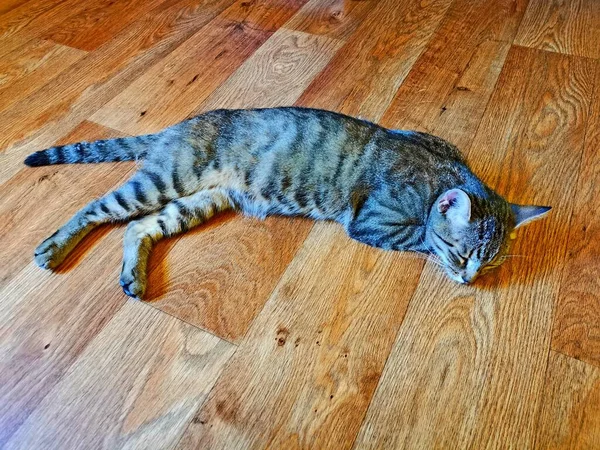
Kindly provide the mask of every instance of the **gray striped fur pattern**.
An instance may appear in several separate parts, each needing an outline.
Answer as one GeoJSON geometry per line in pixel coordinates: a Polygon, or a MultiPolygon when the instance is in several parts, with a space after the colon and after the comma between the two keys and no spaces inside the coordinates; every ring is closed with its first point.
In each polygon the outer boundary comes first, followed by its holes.
{"type": "Polygon", "coordinates": [[[42,268],[56,268],[84,236],[97,226],[107,222],[130,221],[124,236],[124,258],[120,283],[128,296],[142,297],[146,288],[146,270],[151,247],[157,240],[180,233],[205,222],[220,212],[231,209],[261,218],[271,215],[301,216],[340,222],[350,237],[366,244],[388,250],[408,250],[424,253],[443,266],[453,280],[467,284],[485,271],[500,264],[506,257],[512,233],[515,228],[546,213],[547,207],[511,205],[474,175],[457,149],[442,139],[421,132],[390,130],[369,122],[328,111],[293,107],[248,110],[214,110],[185,121],[152,135],[79,143],[52,148],[32,154],[24,162],[31,166],[67,163],[88,163],[139,160],[142,166],[124,185],[87,205],[35,250],[35,261],[42,268]]]}

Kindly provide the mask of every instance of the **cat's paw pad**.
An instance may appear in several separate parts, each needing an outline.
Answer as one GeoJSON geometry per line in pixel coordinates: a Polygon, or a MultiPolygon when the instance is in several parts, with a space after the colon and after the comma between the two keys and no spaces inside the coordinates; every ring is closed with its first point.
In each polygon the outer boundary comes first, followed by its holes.
{"type": "Polygon", "coordinates": [[[65,255],[64,248],[58,244],[54,236],[52,236],[41,243],[36,249],[34,253],[34,258],[37,265],[42,268],[47,269],[55,269],[63,260],[65,255]]]}
{"type": "Polygon", "coordinates": [[[140,300],[145,292],[146,286],[144,282],[138,279],[134,279],[133,277],[121,274],[120,284],[123,289],[124,293],[129,296],[136,299],[140,300]]]}

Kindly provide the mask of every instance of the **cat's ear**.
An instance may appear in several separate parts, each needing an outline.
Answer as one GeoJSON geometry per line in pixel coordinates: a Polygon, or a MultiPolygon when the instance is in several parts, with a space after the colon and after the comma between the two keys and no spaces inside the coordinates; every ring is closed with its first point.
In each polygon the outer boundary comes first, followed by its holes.
{"type": "Polygon", "coordinates": [[[510,204],[511,208],[515,218],[515,229],[520,227],[535,220],[542,218],[547,212],[551,210],[551,207],[543,206],[528,205],[524,205],[510,204]]]}
{"type": "Polygon", "coordinates": [[[445,216],[453,225],[460,226],[466,226],[470,220],[471,214],[471,202],[469,197],[462,189],[450,189],[437,199],[437,208],[438,212],[445,216]]]}

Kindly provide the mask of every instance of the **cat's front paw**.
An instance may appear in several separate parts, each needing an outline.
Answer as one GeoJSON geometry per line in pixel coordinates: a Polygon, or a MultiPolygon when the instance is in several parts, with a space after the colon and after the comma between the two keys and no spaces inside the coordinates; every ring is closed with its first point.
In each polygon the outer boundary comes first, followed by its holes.
{"type": "Polygon", "coordinates": [[[63,261],[66,254],[63,247],[56,238],[56,233],[44,241],[37,247],[34,253],[34,258],[37,265],[44,269],[54,269],[63,261]]]}
{"type": "Polygon", "coordinates": [[[130,274],[121,273],[120,284],[123,289],[124,293],[129,296],[138,300],[142,298],[145,292],[146,288],[146,282],[139,278],[135,278],[130,274]]]}

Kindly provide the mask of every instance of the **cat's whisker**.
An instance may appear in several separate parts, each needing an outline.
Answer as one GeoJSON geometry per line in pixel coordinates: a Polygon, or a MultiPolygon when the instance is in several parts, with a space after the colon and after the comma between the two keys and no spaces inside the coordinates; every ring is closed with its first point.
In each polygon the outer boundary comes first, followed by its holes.
{"type": "Polygon", "coordinates": [[[427,261],[431,262],[443,268],[447,267],[438,259],[432,255],[419,251],[412,251],[411,253],[407,253],[405,256],[416,258],[427,261]]]}
{"type": "Polygon", "coordinates": [[[426,260],[440,267],[445,269],[446,267],[446,266],[439,258],[431,257],[427,257],[426,260]]]}
{"type": "MultiPolygon", "coordinates": [[[[441,260],[438,256],[432,253],[427,253],[416,250],[413,252],[421,255],[428,261],[430,261],[435,264],[442,268],[446,269],[446,266],[441,260]]],[[[425,245],[424,239],[422,237],[421,241],[422,240],[423,245],[425,245]]]]}
{"type": "Polygon", "coordinates": [[[503,255],[505,256],[501,256],[500,259],[503,260],[510,258],[529,258],[529,256],[525,255],[503,255]]]}

